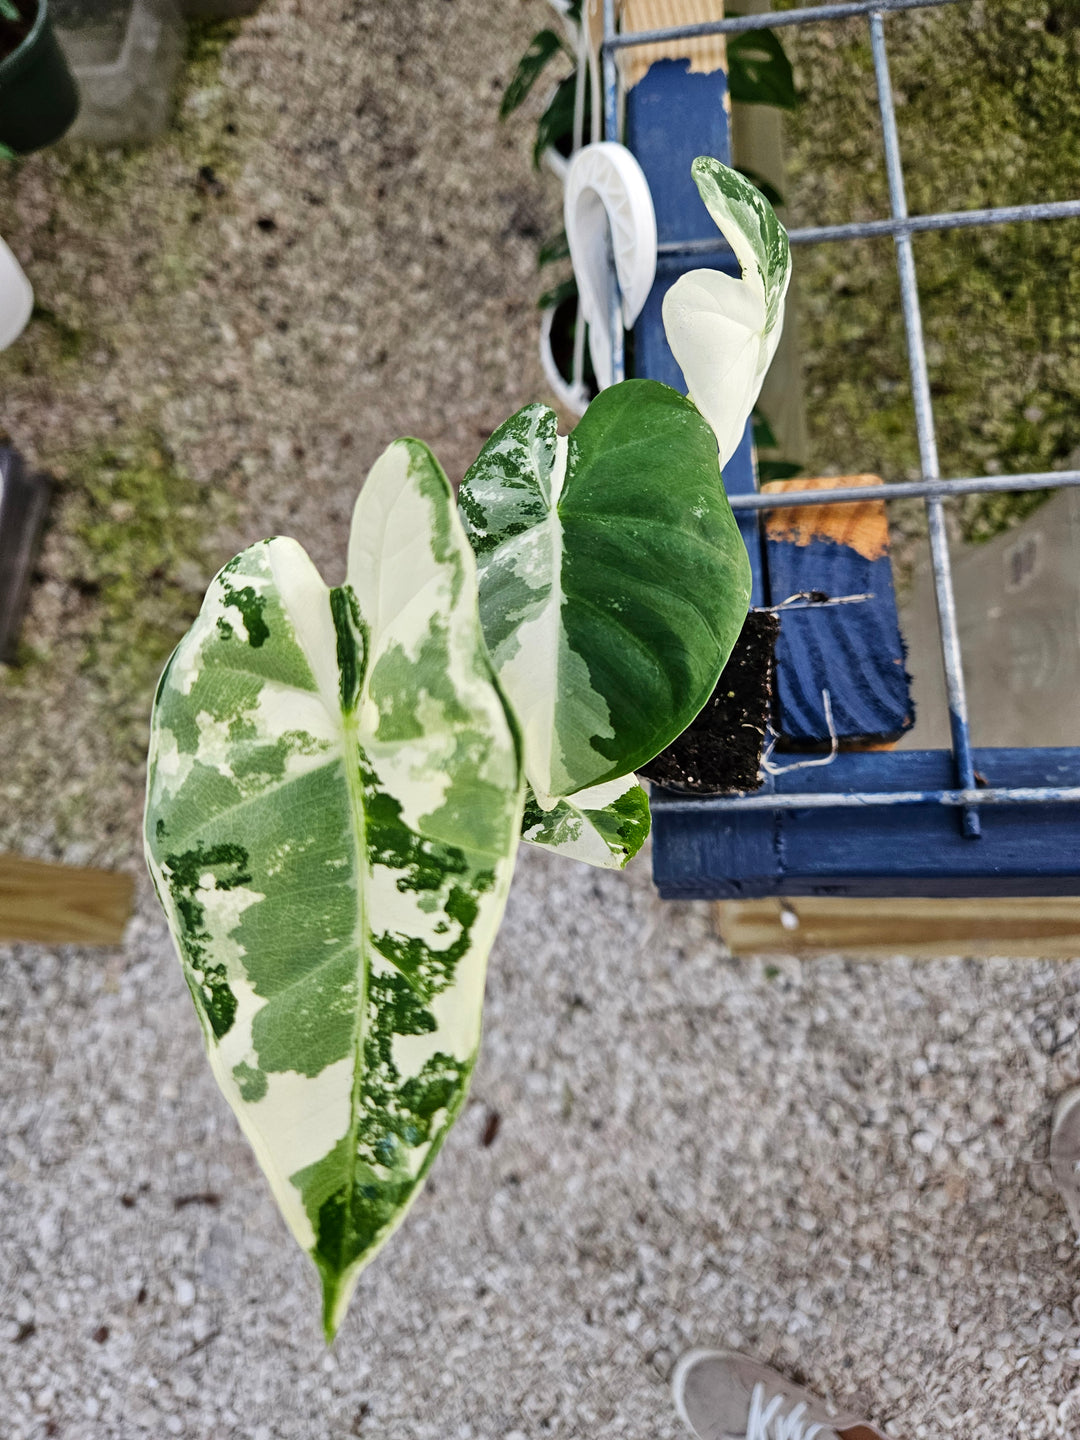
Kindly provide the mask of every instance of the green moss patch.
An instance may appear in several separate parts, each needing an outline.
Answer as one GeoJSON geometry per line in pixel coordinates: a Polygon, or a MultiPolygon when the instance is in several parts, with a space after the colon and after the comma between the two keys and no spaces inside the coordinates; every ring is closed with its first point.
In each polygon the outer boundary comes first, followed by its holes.
{"type": "MultiPolygon", "coordinates": [[[[914,247],[942,472],[945,476],[1063,468],[1080,444],[1080,248],[1080,219],[915,236],[914,247]]],[[[971,4],[890,16],[885,23],[910,210],[913,214],[1075,198],[1080,192],[1080,88],[1080,14],[1071,0],[974,0],[971,4]]],[[[892,480],[916,475],[919,467],[893,243],[887,240],[799,247],[795,255],[813,473],[875,471],[892,480]]],[[[889,208],[867,24],[863,21],[783,32],[806,103],[787,120],[789,221],[793,226],[887,217],[889,208]]],[[[1030,512],[1043,495],[970,497],[960,512],[966,538],[986,539],[1030,512]]]]}
{"type": "Polygon", "coordinates": [[[218,495],[181,474],[158,436],[146,432],[115,448],[99,449],[71,458],[61,481],[54,519],[59,557],[58,578],[81,598],[75,626],[82,644],[82,665],[94,672],[118,718],[117,742],[142,749],[153,690],[166,658],[194,618],[210,578],[226,556],[209,554],[223,518],[224,504],[218,495]]]}

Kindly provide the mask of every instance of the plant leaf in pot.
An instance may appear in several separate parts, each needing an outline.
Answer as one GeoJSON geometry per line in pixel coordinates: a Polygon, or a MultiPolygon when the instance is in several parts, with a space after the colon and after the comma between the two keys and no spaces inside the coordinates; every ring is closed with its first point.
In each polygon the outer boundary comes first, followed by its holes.
{"type": "Polygon", "coordinates": [[[0,146],[18,155],[41,149],[62,138],[75,119],[79,108],[78,88],[52,27],[47,0],[0,0],[0,146]]]}

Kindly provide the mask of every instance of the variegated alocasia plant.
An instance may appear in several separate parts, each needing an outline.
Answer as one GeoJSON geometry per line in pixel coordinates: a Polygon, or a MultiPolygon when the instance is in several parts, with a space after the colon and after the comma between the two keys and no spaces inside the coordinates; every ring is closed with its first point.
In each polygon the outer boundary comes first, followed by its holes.
{"type": "Polygon", "coordinates": [[[339,1324],[360,1269],[402,1220],[463,1101],[479,1040],[486,959],[506,902],[524,797],[517,734],[494,682],[478,624],[474,563],[443,474],[425,446],[408,440],[392,446],[375,465],[355,507],[346,584],[328,590],[300,545],[280,537],[254,546],[225,566],[161,679],[153,715],[145,836],[150,869],[176,941],[218,1083],[237,1114],[291,1228],[321,1273],[327,1337],[339,1324]]]}
{"type": "MultiPolygon", "coordinates": [[[[518,837],[595,865],[623,866],[648,834],[648,801],[632,772],[677,737],[708,699],[747,614],[750,565],[722,485],[716,435],[693,402],[652,381],[629,381],[603,392],[569,438],[559,436],[553,411],[526,407],[494,433],[462,485],[459,510],[437,461],[419,441],[397,441],[374,466],[354,508],[346,584],[328,589],[297,542],[277,537],[249,548],[223,568],[161,678],[152,718],[145,833],[148,863],[198,1012],[214,1074],[265,1170],[286,1220],[321,1274],[325,1334],[335,1334],[360,1272],[405,1216],[464,1100],[479,1041],[486,960],[505,904],[518,837]]],[[[774,279],[766,277],[764,315],[779,324],[774,279]]],[[[744,345],[741,368],[759,361],[744,345]]]]}
{"type": "Polygon", "coordinates": [[[741,279],[706,268],[685,273],[666,292],[662,308],[665,331],[672,352],[682,370],[691,399],[716,432],[722,468],[736,451],[781,337],[785,299],[790,278],[790,249],[788,239],[772,208],[761,192],[738,172],[709,157],[697,157],[691,172],[708,211],[735,253],[742,271],[741,279]]]}

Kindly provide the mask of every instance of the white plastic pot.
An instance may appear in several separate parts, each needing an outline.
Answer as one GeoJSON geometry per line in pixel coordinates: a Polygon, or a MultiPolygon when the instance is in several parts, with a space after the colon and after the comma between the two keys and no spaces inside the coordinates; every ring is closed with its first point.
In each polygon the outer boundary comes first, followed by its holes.
{"type": "Polygon", "coordinates": [[[598,142],[582,147],[570,160],[565,180],[564,215],[570,255],[579,291],[580,312],[589,326],[589,346],[594,372],[601,388],[607,388],[613,381],[611,318],[617,298],[625,329],[633,326],[652,288],[657,264],[657,226],[649,185],[639,164],[630,151],[615,142],[598,142]]]}
{"type": "Polygon", "coordinates": [[[4,241],[0,237],[0,352],[8,347],[19,337],[29,320],[33,309],[34,297],[30,283],[14,255],[4,241]]]}

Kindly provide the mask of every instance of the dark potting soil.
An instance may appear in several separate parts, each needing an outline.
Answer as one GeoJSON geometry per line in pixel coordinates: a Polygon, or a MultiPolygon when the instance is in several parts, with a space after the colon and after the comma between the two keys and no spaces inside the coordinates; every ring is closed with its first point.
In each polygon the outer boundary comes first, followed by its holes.
{"type": "Polygon", "coordinates": [[[17,50],[32,29],[37,12],[37,0],[7,0],[18,13],[19,18],[14,20],[4,14],[4,7],[0,8],[0,60],[17,50]]]}
{"type": "Polygon", "coordinates": [[[761,786],[760,763],[772,690],[773,657],[780,624],[777,614],[763,610],[750,612],[710,700],[691,724],[668,748],[639,770],[638,774],[670,789],[686,793],[707,794],[753,790],[761,786]]]}

